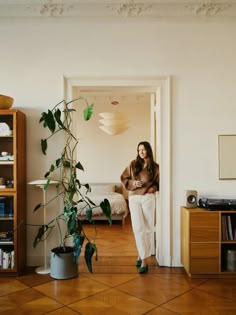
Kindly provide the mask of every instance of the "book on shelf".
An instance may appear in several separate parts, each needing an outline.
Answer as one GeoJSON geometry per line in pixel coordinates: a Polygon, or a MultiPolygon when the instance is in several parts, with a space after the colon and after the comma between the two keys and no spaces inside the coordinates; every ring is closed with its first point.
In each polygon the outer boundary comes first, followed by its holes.
{"type": "Polygon", "coordinates": [[[231,220],[231,216],[229,215],[227,215],[227,220],[228,234],[228,238],[229,240],[233,240],[234,238],[233,237],[233,233],[231,220]]]}
{"type": "Polygon", "coordinates": [[[222,239],[223,241],[228,240],[227,224],[226,217],[224,214],[222,217],[221,223],[222,227],[221,226],[222,230],[222,239]]]}
{"type": "Polygon", "coordinates": [[[13,269],[14,267],[14,250],[8,251],[6,251],[1,248],[0,249],[0,268],[3,269],[13,269]]]}

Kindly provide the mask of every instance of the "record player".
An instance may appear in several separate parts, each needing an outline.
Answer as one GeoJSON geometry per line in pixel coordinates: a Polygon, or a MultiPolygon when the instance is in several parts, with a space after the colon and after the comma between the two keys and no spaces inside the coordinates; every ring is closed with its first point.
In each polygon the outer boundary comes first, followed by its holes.
{"type": "Polygon", "coordinates": [[[210,198],[204,198],[204,197],[199,199],[199,207],[208,209],[209,210],[236,210],[236,199],[228,199],[210,198]]]}

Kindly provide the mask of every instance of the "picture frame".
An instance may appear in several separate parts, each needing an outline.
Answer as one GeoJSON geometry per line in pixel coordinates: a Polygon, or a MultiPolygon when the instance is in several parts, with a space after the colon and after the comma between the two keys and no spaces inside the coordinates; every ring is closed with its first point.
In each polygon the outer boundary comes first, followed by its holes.
{"type": "Polygon", "coordinates": [[[236,134],[227,134],[223,135],[219,135],[218,138],[218,144],[219,164],[219,179],[222,180],[231,180],[236,179],[236,134]]]}

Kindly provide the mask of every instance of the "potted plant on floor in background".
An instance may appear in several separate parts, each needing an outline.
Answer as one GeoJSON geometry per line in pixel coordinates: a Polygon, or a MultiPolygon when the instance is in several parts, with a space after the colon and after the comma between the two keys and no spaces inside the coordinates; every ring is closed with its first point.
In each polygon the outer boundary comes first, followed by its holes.
{"type": "MultiPolygon", "coordinates": [[[[98,258],[96,243],[96,226],[92,216],[93,208],[100,207],[111,225],[111,212],[109,200],[105,199],[98,205],[94,204],[93,201],[88,198],[87,194],[91,189],[89,185],[81,183],[78,177],[78,173],[84,170],[82,164],[76,160],[76,150],[78,143],[77,137],[73,134],[72,121],[72,117],[75,110],[71,105],[76,101],[83,101],[87,104],[83,112],[84,120],[87,121],[92,117],[93,111],[93,104],[90,106],[85,98],[81,97],[69,102],[63,101],[54,106],[53,108],[41,114],[40,123],[43,123],[43,127],[50,131],[50,135],[45,139],[41,139],[41,147],[42,153],[46,155],[49,144],[60,134],[64,140],[59,157],[52,162],[50,167],[44,176],[47,181],[43,189],[47,191],[51,180],[56,181],[56,195],[45,204],[47,205],[57,199],[62,199],[63,203],[63,208],[61,213],[57,215],[48,223],[39,226],[33,245],[35,247],[48,236],[55,227],[58,227],[60,236],[60,244],[51,250],[51,255],[50,259],[51,267],[51,277],[58,279],[72,278],[78,275],[78,261],[83,245],[85,245],[84,256],[89,271],[92,272],[92,257],[98,258]],[[90,223],[94,225],[94,236],[92,241],[88,238],[84,230],[84,222],[78,218],[79,204],[83,202],[87,204],[87,218],[90,223]],[[69,239],[73,239],[73,246],[67,245],[69,239]],[[63,231],[62,223],[65,226],[63,231]]],[[[41,203],[35,207],[34,212],[45,206],[41,203]]]]}

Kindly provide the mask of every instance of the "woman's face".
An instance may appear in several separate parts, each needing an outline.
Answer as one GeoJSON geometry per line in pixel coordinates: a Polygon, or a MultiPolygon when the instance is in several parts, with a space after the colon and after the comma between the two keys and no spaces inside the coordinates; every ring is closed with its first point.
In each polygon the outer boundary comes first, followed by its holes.
{"type": "Polygon", "coordinates": [[[147,158],[147,152],[144,146],[145,145],[139,145],[138,149],[138,153],[140,157],[140,158],[145,159],[147,158]]]}

